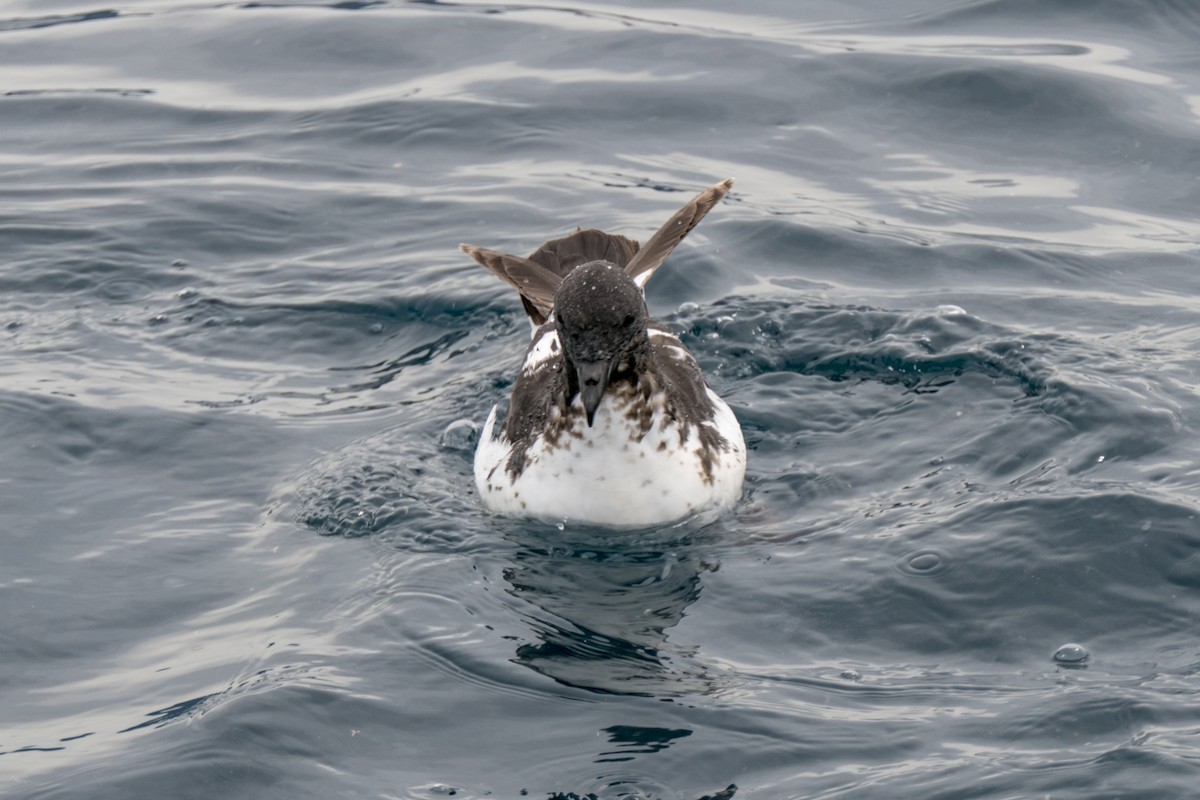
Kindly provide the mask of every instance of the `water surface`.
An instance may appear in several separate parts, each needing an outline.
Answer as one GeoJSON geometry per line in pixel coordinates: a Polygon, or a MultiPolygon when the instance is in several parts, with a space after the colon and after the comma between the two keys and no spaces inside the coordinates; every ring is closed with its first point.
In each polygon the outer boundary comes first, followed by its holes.
{"type": "Polygon", "coordinates": [[[574,3],[383,2],[211,4],[140,0],[109,8],[64,0],[14,0],[0,15],[0,507],[0,709],[0,794],[15,798],[852,798],[1186,798],[1200,778],[1200,448],[1197,444],[1200,250],[1200,14],[1190,2],[924,2],[574,3]],[[737,185],[649,285],[650,311],[679,332],[742,422],[751,456],[744,499],[728,517],[702,530],[614,534],[487,517],[471,487],[472,429],[509,390],[529,331],[514,294],[456,251],[461,240],[520,253],[582,224],[646,238],[690,193],[730,175],[737,185]]]}

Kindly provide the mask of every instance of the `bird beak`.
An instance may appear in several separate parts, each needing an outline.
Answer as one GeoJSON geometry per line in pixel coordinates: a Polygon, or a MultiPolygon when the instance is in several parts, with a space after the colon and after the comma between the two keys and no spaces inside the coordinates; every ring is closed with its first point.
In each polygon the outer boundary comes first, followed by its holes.
{"type": "Polygon", "coordinates": [[[574,365],[579,385],[580,395],[585,408],[588,426],[592,426],[595,414],[609,380],[610,374],[610,364],[601,361],[580,362],[574,365]]]}

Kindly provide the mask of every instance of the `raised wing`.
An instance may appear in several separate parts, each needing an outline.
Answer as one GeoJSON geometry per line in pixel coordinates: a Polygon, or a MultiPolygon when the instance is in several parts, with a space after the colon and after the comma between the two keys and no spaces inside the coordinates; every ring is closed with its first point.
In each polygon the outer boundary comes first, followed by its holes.
{"type": "Polygon", "coordinates": [[[554,296],[563,277],[532,260],[462,243],[460,250],[518,290],[525,310],[536,327],[545,322],[553,306],[554,296]]]}
{"type": "Polygon", "coordinates": [[[460,249],[478,263],[491,271],[520,292],[524,308],[535,326],[543,324],[550,314],[555,294],[563,277],[578,265],[602,259],[624,269],[638,249],[638,243],[623,236],[610,234],[594,229],[585,229],[545,243],[527,258],[506,254],[480,247],[463,244],[460,249]]]}
{"type": "Polygon", "coordinates": [[[626,271],[640,287],[644,287],[653,273],[682,240],[727,193],[732,185],[734,179],[726,179],[695,196],[670,218],[637,252],[625,267],[626,271]]]}
{"type": "Polygon", "coordinates": [[[594,229],[583,229],[561,238],[548,241],[525,258],[467,244],[459,245],[463,252],[519,291],[523,306],[535,327],[542,325],[551,314],[555,295],[563,277],[578,265],[595,261],[605,261],[624,269],[641,288],[678,244],[728,192],[733,181],[728,179],[698,194],[673,215],[641,248],[636,240],[594,229]]]}

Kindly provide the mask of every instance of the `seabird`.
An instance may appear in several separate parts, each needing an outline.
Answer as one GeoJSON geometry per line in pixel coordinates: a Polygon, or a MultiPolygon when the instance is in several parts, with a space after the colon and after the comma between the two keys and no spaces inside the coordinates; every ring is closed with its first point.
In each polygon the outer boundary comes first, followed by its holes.
{"type": "Polygon", "coordinates": [[[684,236],[728,193],[732,179],[713,185],[686,203],[642,246],[626,237],[588,228],[545,243],[526,258],[465,244],[460,249],[517,290],[534,329],[502,423],[497,425],[498,408],[493,406],[481,434],[474,460],[474,479],[484,504],[493,513],[623,529],[662,526],[696,518],[713,519],[740,499],[747,454],[740,426],[728,405],[707,386],[696,360],[671,330],[649,318],[643,287],[684,236]]]}

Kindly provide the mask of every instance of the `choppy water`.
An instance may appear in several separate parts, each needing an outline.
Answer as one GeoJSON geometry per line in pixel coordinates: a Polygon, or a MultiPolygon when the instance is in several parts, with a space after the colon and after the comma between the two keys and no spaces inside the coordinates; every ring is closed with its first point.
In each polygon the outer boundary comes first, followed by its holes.
{"type": "Polygon", "coordinates": [[[1200,776],[1200,397],[1200,12],[1191,0],[1025,0],[700,4],[363,2],[215,4],[136,0],[111,8],[68,0],[9,0],[0,17],[0,796],[16,798],[925,798],[1176,798],[1192,796],[1200,776]],[[702,531],[615,535],[496,520],[481,512],[470,481],[471,428],[508,389],[529,329],[511,292],[455,250],[461,240],[521,253],[580,224],[646,237],[687,194],[728,175],[739,182],[650,285],[651,311],[679,330],[741,419],[751,451],[745,498],[730,517],[702,531]]]}

